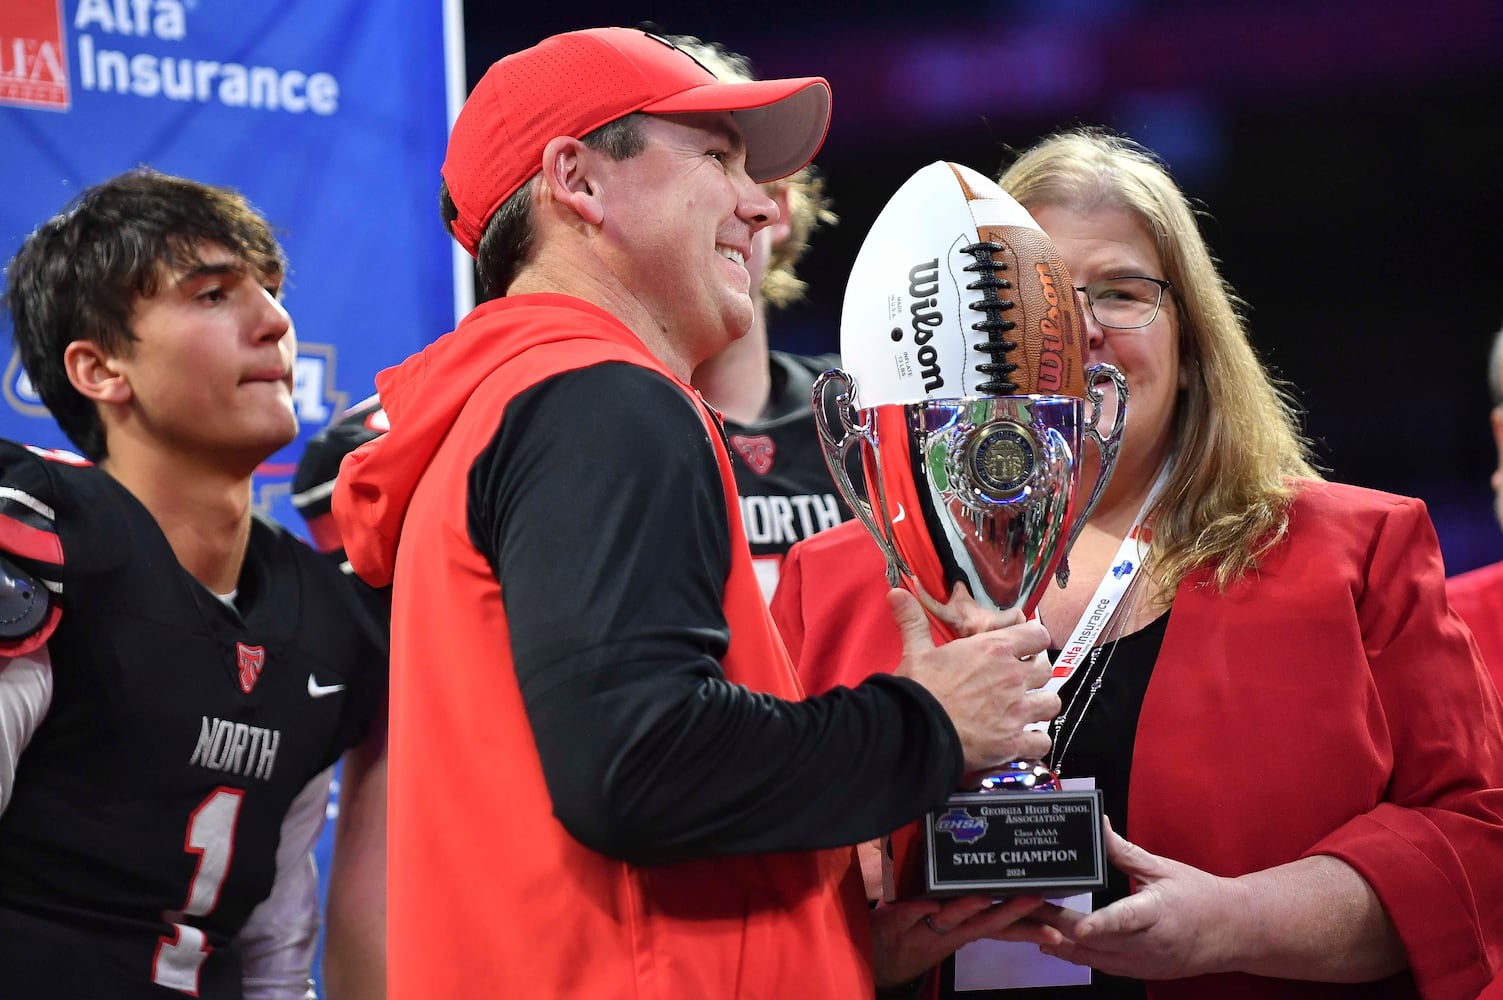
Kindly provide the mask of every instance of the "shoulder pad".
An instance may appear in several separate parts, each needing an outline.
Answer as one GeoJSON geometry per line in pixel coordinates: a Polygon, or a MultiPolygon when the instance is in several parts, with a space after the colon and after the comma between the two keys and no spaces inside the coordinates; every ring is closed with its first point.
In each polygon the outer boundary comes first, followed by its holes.
{"type": "Polygon", "coordinates": [[[57,530],[53,478],[47,467],[53,459],[30,448],[7,441],[0,441],[0,552],[34,566],[60,566],[63,561],[62,545],[57,530]]]}
{"type": "Polygon", "coordinates": [[[328,497],[344,457],[366,442],[381,436],[389,429],[389,420],[377,397],[372,396],[341,414],[335,421],[316,433],[307,443],[297,465],[292,486],[294,506],[306,517],[315,516],[327,510],[328,497]]]}
{"type": "Polygon", "coordinates": [[[0,555],[0,652],[15,656],[34,648],[46,640],[56,623],[57,616],[48,614],[51,603],[50,593],[37,579],[4,557],[0,555]]]}

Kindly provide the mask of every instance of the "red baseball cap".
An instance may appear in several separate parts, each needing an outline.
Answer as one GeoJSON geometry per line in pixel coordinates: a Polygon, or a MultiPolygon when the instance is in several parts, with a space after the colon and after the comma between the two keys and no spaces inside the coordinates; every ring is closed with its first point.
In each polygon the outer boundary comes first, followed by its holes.
{"type": "Polygon", "coordinates": [[[579,138],[601,126],[633,112],[663,113],[732,112],[747,144],[747,173],[759,184],[786,176],[806,165],[820,148],[828,128],[831,100],[829,84],[817,77],[726,83],[665,39],[642,30],[612,27],[558,34],[493,63],[465,102],[451,132],[442,174],[458,213],[451,228],[460,245],[473,257],[485,227],[499,206],[540,170],[544,146],[558,135],[579,138]]]}

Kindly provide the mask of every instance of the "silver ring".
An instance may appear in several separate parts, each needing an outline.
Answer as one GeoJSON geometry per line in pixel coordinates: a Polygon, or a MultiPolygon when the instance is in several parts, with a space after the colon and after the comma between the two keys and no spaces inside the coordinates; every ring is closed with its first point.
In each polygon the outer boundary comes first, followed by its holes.
{"type": "Polygon", "coordinates": [[[944,936],[947,932],[940,929],[935,925],[930,914],[925,914],[921,920],[931,931],[937,935],[944,936]]]}

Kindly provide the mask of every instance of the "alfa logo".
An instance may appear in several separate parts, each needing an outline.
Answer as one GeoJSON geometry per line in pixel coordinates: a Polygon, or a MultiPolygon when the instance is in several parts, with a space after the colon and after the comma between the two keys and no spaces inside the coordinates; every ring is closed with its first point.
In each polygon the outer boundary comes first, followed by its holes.
{"type": "Polygon", "coordinates": [[[348,394],[337,389],[335,385],[335,374],[337,359],[337,347],[332,344],[300,342],[294,365],[293,403],[301,424],[305,427],[322,427],[335,415],[343,410],[348,394]]]}
{"type": "Polygon", "coordinates": [[[969,844],[979,839],[987,832],[988,822],[984,817],[973,817],[966,809],[959,807],[952,807],[934,823],[934,829],[938,832],[948,833],[956,843],[969,844]]]}
{"type": "Polygon", "coordinates": [[[749,468],[758,475],[766,475],[773,467],[775,456],[775,443],[769,435],[731,435],[730,440],[749,468]]]}
{"type": "Polygon", "coordinates": [[[239,683],[245,694],[251,693],[264,667],[266,657],[264,647],[248,645],[242,642],[236,642],[236,648],[239,683]]]}
{"type": "Polygon", "coordinates": [[[67,111],[71,105],[66,47],[63,41],[62,0],[6,0],[0,7],[0,104],[46,110],[67,111]]]}

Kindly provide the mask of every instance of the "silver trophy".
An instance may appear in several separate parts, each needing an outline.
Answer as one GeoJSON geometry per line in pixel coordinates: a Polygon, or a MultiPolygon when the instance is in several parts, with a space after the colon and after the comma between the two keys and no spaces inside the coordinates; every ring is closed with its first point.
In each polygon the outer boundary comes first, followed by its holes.
{"type": "MultiPolygon", "coordinates": [[[[885,554],[889,583],[906,586],[931,610],[961,583],[982,607],[1033,613],[1051,578],[1067,578],[1067,554],[1102,495],[1115,465],[1125,423],[1127,385],[1111,365],[1086,366],[1089,335],[1069,270],[1037,220],[991,179],[961,164],[939,160],[920,169],[897,190],[873,223],[851,268],[841,316],[842,370],[827,372],[812,389],[821,445],[838,488],[885,554]],[[1115,387],[1110,426],[1103,424],[1107,382],[1115,387]]],[[[957,792],[926,824],[926,891],[933,894],[1081,891],[1106,884],[1099,790],[1065,790],[1041,763],[1025,760],[982,778],[978,790],[957,792]]],[[[930,611],[940,632],[950,629],[930,611]]],[[[1058,670],[1051,687],[1066,679],[1058,670]]]]}
{"type": "MultiPolygon", "coordinates": [[[[942,602],[960,582],[983,607],[1033,613],[1051,576],[1066,581],[1068,552],[1099,500],[1116,463],[1125,423],[1128,388],[1119,370],[1100,363],[1086,369],[1086,398],[1069,395],[966,396],[859,407],[859,388],[845,371],[831,370],[818,378],[811,393],[822,448],[839,491],[883,550],[890,584],[942,602]],[[1115,385],[1115,410],[1109,429],[1102,431],[1103,384],[1115,385]],[[1098,461],[1094,479],[1086,489],[1086,443],[1093,445],[1098,461]]],[[[931,813],[927,826],[926,891],[932,894],[1086,891],[1106,884],[1099,791],[1060,791],[1057,779],[1040,763],[1021,761],[981,780],[979,790],[953,794],[942,813],[931,813]]]]}
{"type": "Polygon", "coordinates": [[[858,409],[855,381],[839,368],[820,375],[813,388],[813,403],[822,449],[839,491],[878,543],[886,559],[889,581],[943,601],[958,581],[984,606],[1032,614],[1051,575],[1068,580],[1067,553],[1097,504],[1116,463],[1125,422],[1128,389],[1124,377],[1112,365],[1100,364],[1088,368],[1087,400],[1072,396],[982,396],[930,399],[858,409]],[[1095,480],[1082,503],[1083,444],[1093,443],[1100,459],[1095,480]],[[1104,434],[1099,428],[1105,381],[1115,384],[1117,405],[1113,423],[1104,434]],[[865,490],[856,488],[855,475],[864,479],[865,490]],[[859,458],[859,473],[853,469],[853,451],[859,458]]]}

